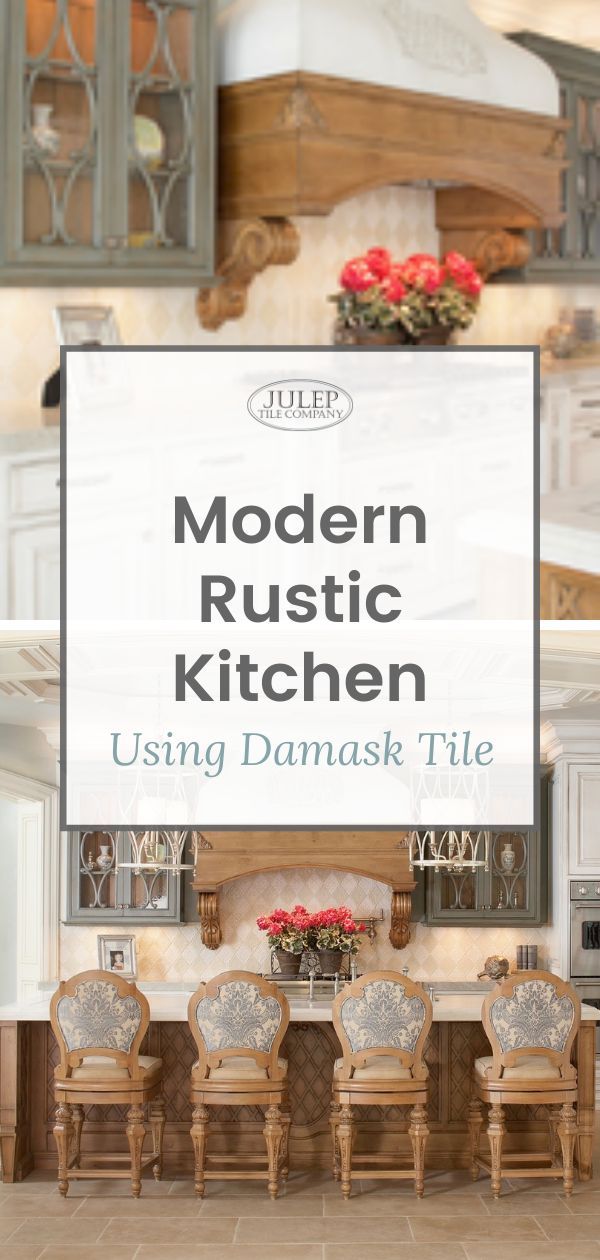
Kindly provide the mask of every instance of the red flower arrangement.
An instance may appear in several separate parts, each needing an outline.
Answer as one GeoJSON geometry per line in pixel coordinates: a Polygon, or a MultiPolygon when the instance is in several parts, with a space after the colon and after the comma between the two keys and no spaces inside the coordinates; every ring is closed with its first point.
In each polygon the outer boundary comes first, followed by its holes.
{"type": "Polygon", "coordinates": [[[447,330],[468,327],[475,315],[483,285],[482,279],[473,263],[456,251],[448,252],[441,262],[428,253],[416,253],[401,261],[395,261],[386,249],[374,247],[361,256],[347,261],[340,275],[340,291],[330,298],[337,306],[340,326],[346,330],[386,330],[398,333],[398,340],[415,343],[427,331],[439,326],[447,330]]]}
{"type": "Polygon", "coordinates": [[[279,909],[257,919],[257,925],[261,931],[266,931],[270,947],[294,954],[300,954],[306,949],[335,949],[347,953],[356,953],[359,947],[358,937],[367,930],[363,923],[356,923],[349,908],[345,906],[333,907],[311,913],[302,905],[296,905],[290,912],[279,909]]]}

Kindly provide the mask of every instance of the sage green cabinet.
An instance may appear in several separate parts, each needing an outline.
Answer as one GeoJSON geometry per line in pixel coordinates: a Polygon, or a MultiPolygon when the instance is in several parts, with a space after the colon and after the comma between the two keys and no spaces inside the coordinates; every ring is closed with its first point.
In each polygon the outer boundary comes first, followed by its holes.
{"type": "MultiPolygon", "coordinates": [[[[105,923],[117,921],[121,924],[177,924],[184,920],[183,875],[149,871],[137,872],[118,863],[131,861],[131,845],[126,831],[90,831],[71,832],[68,837],[68,864],[66,923],[105,923]]],[[[188,862],[191,845],[186,845],[188,862]]]]}
{"type": "Polygon", "coordinates": [[[528,32],[512,36],[518,43],[547,62],[559,78],[561,113],[572,124],[566,134],[566,158],[568,166],[563,175],[563,205],[565,220],[563,227],[552,229],[539,229],[531,232],[532,256],[520,276],[530,281],[564,282],[568,280],[597,282],[600,277],[600,52],[528,32]]]}
{"type": "Polygon", "coordinates": [[[215,0],[3,0],[0,10],[1,133],[0,138],[0,282],[7,284],[196,284],[211,278],[214,260],[215,57],[214,52],[215,0]]]}

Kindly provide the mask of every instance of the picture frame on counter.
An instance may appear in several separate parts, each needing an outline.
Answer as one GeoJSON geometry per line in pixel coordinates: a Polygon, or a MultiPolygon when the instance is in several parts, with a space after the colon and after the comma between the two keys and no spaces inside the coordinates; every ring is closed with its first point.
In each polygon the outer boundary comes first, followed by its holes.
{"type": "Polygon", "coordinates": [[[101,934],[97,936],[99,967],[104,970],[115,973],[125,979],[132,980],[137,978],[136,938],[132,935],[107,935],[101,934]]]}

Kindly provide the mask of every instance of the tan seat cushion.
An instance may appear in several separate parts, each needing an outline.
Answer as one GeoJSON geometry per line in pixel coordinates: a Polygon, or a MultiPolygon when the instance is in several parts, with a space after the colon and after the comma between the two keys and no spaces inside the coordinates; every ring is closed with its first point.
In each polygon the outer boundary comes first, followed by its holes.
{"type": "MultiPolygon", "coordinates": [[[[129,1075],[126,1067],[105,1056],[87,1056],[79,1067],[74,1068],[71,1075],[72,1080],[100,1081],[128,1079],[129,1075]]],[[[162,1067],[162,1059],[148,1056],[139,1056],[139,1064],[145,1077],[156,1074],[162,1067]]]]}
{"type": "MultiPolygon", "coordinates": [[[[513,1066],[505,1068],[502,1075],[502,1080],[523,1080],[527,1079],[536,1080],[560,1079],[560,1069],[543,1056],[539,1055],[525,1055],[513,1066]]],[[[487,1076],[487,1070],[492,1068],[493,1056],[484,1056],[475,1060],[475,1070],[478,1075],[487,1076]]]]}
{"type": "MultiPolygon", "coordinates": [[[[227,1057],[220,1066],[209,1069],[209,1080],[246,1080],[250,1079],[259,1080],[267,1080],[267,1069],[258,1065],[252,1057],[239,1055],[227,1057]]],[[[283,1074],[287,1076],[287,1060],[278,1058],[278,1067],[283,1074]]],[[[194,1069],[198,1068],[198,1063],[194,1063],[194,1069]]]]}
{"type": "MultiPolygon", "coordinates": [[[[355,1069],[352,1077],[354,1081],[400,1080],[411,1080],[411,1073],[410,1069],[401,1064],[399,1060],[393,1056],[387,1055],[377,1055],[364,1067],[355,1069]]],[[[334,1065],[334,1072],[337,1076],[343,1067],[343,1059],[339,1058],[334,1065]]]]}

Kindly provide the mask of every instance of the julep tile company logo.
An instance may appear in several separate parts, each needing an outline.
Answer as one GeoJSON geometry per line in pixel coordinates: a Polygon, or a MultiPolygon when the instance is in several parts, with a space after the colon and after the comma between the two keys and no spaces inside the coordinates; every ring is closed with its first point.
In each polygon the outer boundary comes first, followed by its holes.
{"type": "Polygon", "coordinates": [[[257,389],[248,399],[248,410],[255,420],[271,428],[292,431],[320,430],[340,424],[349,417],[353,409],[353,401],[349,394],[339,386],[317,380],[293,379],[270,383],[257,389]]]}

